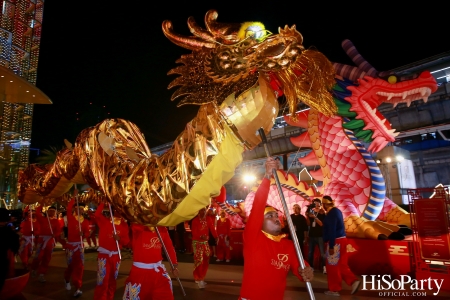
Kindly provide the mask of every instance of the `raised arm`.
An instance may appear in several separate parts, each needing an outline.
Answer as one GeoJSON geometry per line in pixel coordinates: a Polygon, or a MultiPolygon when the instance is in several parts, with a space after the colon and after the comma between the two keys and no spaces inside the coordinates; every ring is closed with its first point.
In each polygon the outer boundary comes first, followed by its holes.
{"type": "Polygon", "coordinates": [[[120,239],[119,244],[120,242],[121,246],[125,246],[129,244],[130,240],[129,233],[129,227],[127,223],[123,218],[121,221],[120,227],[121,225],[120,239]]]}
{"type": "Polygon", "coordinates": [[[40,221],[44,218],[42,212],[42,205],[41,205],[37,207],[36,208],[35,212],[36,218],[39,222],[40,221]]]}
{"type": "Polygon", "coordinates": [[[218,237],[218,235],[215,227],[214,220],[215,219],[211,218],[207,217],[207,224],[211,233],[214,237],[216,240],[218,237]]]}
{"type": "Polygon", "coordinates": [[[244,236],[247,240],[255,237],[257,232],[261,230],[264,217],[264,211],[267,201],[270,185],[270,179],[272,175],[272,169],[276,169],[278,166],[278,162],[273,159],[269,157],[266,162],[266,167],[265,176],[260,185],[255,195],[250,215],[246,224],[244,232],[244,236]]]}

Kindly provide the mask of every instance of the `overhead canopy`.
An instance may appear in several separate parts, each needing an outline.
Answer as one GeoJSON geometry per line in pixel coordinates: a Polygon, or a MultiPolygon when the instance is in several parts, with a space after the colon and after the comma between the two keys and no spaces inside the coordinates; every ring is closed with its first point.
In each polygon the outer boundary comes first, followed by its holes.
{"type": "Polygon", "coordinates": [[[0,101],[4,101],[14,103],[22,103],[45,104],[52,104],[50,98],[34,85],[17,75],[10,70],[0,65],[0,101]]]}

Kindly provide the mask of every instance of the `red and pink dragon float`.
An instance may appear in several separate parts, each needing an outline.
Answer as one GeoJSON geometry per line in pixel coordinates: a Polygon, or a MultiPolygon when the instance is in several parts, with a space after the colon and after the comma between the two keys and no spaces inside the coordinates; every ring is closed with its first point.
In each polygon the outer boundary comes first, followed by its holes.
{"type": "MultiPolygon", "coordinates": [[[[403,239],[401,231],[396,225],[410,226],[410,215],[386,196],[384,179],[381,172],[371,154],[382,149],[398,135],[388,122],[376,109],[381,103],[389,103],[395,106],[403,102],[409,106],[412,101],[422,99],[426,102],[430,94],[438,89],[436,82],[429,72],[422,73],[416,79],[399,82],[392,76],[388,81],[377,77],[378,72],[361,56],[350,41],[346,40],[341,45],[357,66],[334,64],[336,71],[336,83],[332,91],[338,110],[336,115],[328,117],[313,109],[297,113],[295,120],[289,117],[285,117],[286,122],[290,125],[308,129],[301,135],[290,139],[295,146],[313,149],[308,155],[298,159],[305,166],[321,166],[317,171],[311,171],[310,174],[315,180],[324,181],[320,191],[305,183],[299,182],[294,175],[279,170],[284,196],[290,208],[296,203],[303,209],[310,204],[313,198],[329,195],[336,200],[337,207],[343,212],[348,236],[363,237],[375,239],[382,238],[403,239]],[[371,143],[367,151],[361,142],[371,143]]],[[[234,227],[243,228],[253,202],[254,192],[250,192],[244,202],[235,207],[226,204],[220,200],[215,201],[219,206],[227,211],[234,227]]],[[[276,186],[272,185],[269,196],[269,203],[281,211],[283,211],[276,186]]]]}

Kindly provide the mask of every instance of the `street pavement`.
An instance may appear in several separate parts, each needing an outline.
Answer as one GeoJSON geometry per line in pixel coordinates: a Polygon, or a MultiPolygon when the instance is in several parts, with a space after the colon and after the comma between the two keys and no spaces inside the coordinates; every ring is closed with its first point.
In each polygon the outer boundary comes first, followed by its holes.
{"type": "MultiPolygon", "coordinates": [[[[193,266],[193,256],[189,254],[178,254],[180,277],[186,296],[183,296],[178,282],[175,278],[172,280],[175,299],[202,300],[234,300],[238,299],[242,279],[243,267],[243,262],[217,263],[213,257],[206,277],[207,287],[200,291],[192,276],[193,266]]],[[[66,265],[64,252],[59,247],[55,249],[45,283],[41,283],[35,277],[30,279],[22,294],[13,300],[28,300],[73,299],[74,288],[70,292],[65,289],[63,275],[66,265]]],[[[350,295],[350,287],[343,283],[343,288],[340,299],[425,299],[431,298],[436,299],[450,299],[450,293],[441,291],[436,297],[428,290],[426,296],[412,296],[412,291],[408,290],[398,292],[409,293],[409,296],[394,295],[390,296],[378,294],[382,292],[394,292],[396,291],[379,291],[361,290],[354,295],[350,295]]],[[[97,254],[96,250],[87,249],[85,255],[85,269],[83,279],[82,296],[78,299],[93,299],[94,291],[96,284],[96,262],[97,254]]],[[[287,285],[284,299],[310,299],[305,283],[299,281],[294,275],[290,274],[287,280],[287,285]]],[[[114,299],[121,300],[124,292],[124,284],[132,265],[132,254],[126,251],[122,255],[122,261],[117,282],[117,287],[114,299]]],[[[324,293],[327,289],[327,276],[316,270],[312,285],[315,299],[338,299],[340,298],[325,295],[324,293]]],[[[170,269],[168,262],[164,262],[166,269],[170,269]]],[[[18,263],[15,265],[19,268],[22,264],[18,263]]],[[[266,283],[261,282],[261,288],[266,283]]],[[[267,300],[271,299],[269,294],[267,300]]]]}

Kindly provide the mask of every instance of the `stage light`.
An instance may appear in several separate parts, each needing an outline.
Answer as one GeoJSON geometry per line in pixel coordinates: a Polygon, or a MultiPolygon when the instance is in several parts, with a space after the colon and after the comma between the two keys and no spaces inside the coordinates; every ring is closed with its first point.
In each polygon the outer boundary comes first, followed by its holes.
{"type": "Polygon", "coordinates": [[[256,177],[253,175],[249,174],[245,174],[243,178],[244,182],[249,183],[255,182],[256,181],[256,177]]]}
{"type": "Polygon", "coordinates": [[[386,157],[385,159],[387,163],[389,163],[393,160],[389,157],[386,157]]]}
{"type": "Polygon", "coordinates": [[[402,162],[404,159],[405,158],[401,155],[397,155],[396,158],[396,159],[398,162],[402,162]]]}

